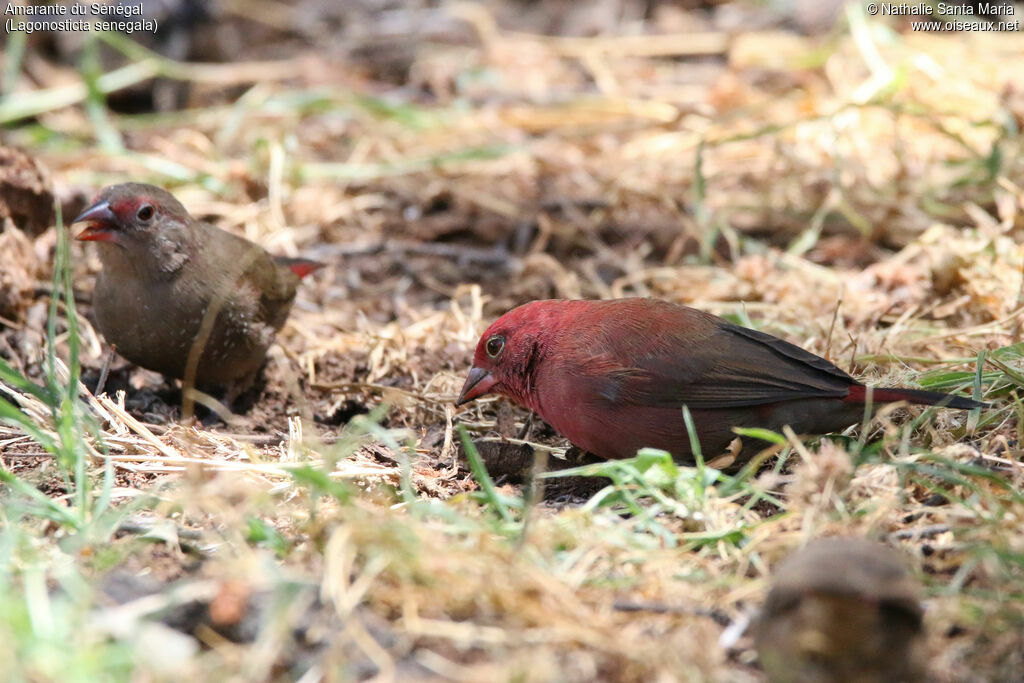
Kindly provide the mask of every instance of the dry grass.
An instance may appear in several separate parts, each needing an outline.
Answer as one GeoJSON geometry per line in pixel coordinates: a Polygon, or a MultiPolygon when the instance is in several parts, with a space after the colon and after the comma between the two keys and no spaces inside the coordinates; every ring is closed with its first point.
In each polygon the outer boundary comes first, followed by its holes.
{"type": "MultiPolygon", "coordinates": [[[[936,681],[1011,680],[1024,664],[1024,477],[1020,441],[1021,339],[1024,208],[1022,45],[1018,35],[903,34],[855,18],[852,30],[816,39],[773,33],[632,38],[552,38],[499,28],[484,5],[452,5],[443,12],[470,40],[419,42],[401,88],[389,88],[328,50],[304,50],[281,62],[202,67],[136,59],[134,65],[191,82],[194,108],[176,114],[95,118],[43,88],[0,102],[0,115],[39,103],[36,120],[5,131],[3,138],[38,155],[67,197],[130,178],[165,185],[194,213],[284,254],[313,256],[330,264],[306,284],[269,360],[266,385],[254,407],[229,425],[176,424],[177,405],[155,375],[115,364],[110,395],[94,396],[82,385],[79,435],[59,431],[68,407],[5,381],[0,392],[55,442],[69,439],[89,467],[84,479],[18,425],[0,427],[0,460],[21,487],[8,483],[0,542],[1,582],[0,656],[29,680],[54,680],[73,670],[83,680],[227,679],[670,680],[759,680],[749,636],[721,638],[726,626],[747,619],[764,595],[771,566],[812,536],[850,533],[880,538],[904,550],[925,587],[931,673],[936,681]],[[790,444],[787,462],[708,486],[694,469],[628,469],[618,489],[643,497],[640,514],[622,515],[622,503],[534,498],[502,478],[488,495],[459,460],[458,423],[477,435],[516,436],[526,415],[492,400],[452,407],[478,335],[494,316],[530,298],[656,296],[733,317],[823,354],[871,383],[971,388],[977,372],[994,407],[973,418],[954,412],[890,411],[846,440],[790,444]],[[121,599],[113,596],[141,575],[154,585],[121,599]],[[123,146],[98,146],[103,124],[123,146]],[[174,619],[198,603],[202,615],[174,619]]],[[[21,319],[0,321],[0,354],[34,383],[46,383],[51,230],[32,245],[0,238],[0,259],[16,257],[34,281],[21,319]]],[[[75,246],[72,279],[82,302],[70,337],[65,305],[57,311],[52,387],[67,381],[69,343],[79,345],[86,378],[94,379],[105,354],[88,318],[95,257],[75,246]]],[[[540,443],[566,445],[542,430],[540,443]]]]}

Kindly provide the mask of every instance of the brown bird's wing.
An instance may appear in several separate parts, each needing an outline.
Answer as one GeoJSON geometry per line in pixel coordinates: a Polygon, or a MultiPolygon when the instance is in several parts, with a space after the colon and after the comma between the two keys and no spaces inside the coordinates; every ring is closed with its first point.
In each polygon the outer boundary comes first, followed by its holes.
{"type": "Polygon", "coordinates": [[[221,285],[228,315],[243,321],[247,320],[266,324],[275,330],[283,325],[301,278],[286,266],[279,265],[267,251],[255,243],[206,223],[197,225],[205,234],[205,240],[201,240],[207,250],[202,259],[221,275],[221,285]]]}
{"type": "Polygon", "coordinates": [[[592,347],[606,350],[588,359],[586,376],[599,384],[593,388],[609,402],[654,406],[679,406],[685,404],[692,409],[715,409],[762,405],[790,400],[816,398],[845,398],[856,380],[826,360],[774,336],[733,324],[695,309],[675,307],[670,311],[661,311],[648,319],[642,334],[609,334],[592,347]],[[633,359],[630,364],[620,363],[618,359],[633,359]]]}

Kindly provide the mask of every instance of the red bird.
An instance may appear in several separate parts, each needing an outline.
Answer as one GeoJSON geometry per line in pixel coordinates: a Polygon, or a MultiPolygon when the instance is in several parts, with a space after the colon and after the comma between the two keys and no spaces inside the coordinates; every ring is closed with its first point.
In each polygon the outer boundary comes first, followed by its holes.
{"type": "MultiPolygon", "coordinates": [[[[841,430],[863,418],[868,388],[828,361],[769,334],[745,328],[699,310],[654,299],[633,298],[607,301],[551,300],[531,302],[506,313],[488,328],[478,343],[472,367],[458,399],[457,406],[489,393],[501,394],[530,409],[578,447],[605,459],[631,458],[642,447],[664,448],[680,461],[694,460],[681,408],[689,406],[703,455],[713,457],[725,452],[735,437],[732,427],[780,429],[787,424],[800,434],[822,434],[841,430]]],[[[966,398],[921,390],[877,388],[872,393],[873,404],[897,402],[965,409],[984,408],[984,404],[966,398]]],[[[746,440],[737,462],[742,462],[767,445],[757,440],[746,440]]]]}

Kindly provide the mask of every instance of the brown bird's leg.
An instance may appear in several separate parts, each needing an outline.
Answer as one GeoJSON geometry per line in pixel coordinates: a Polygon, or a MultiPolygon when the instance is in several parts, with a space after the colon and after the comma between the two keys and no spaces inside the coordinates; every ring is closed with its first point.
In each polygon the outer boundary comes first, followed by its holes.
{"type": "Polygon", "coordinates": [[[100,371],[100,375],[95,388],[93,394],[97,396],[103,393],[108,376],[110,367],[116,354],[116,345],[111,344],[100,371]]]}
{"type": "Polygon", "coordinates": [[[237,400],[253,382],[255,378],[253,375],[248,375],[242,379],[231,382],[227,387],[223,399],[223,404],[232,409],[237,400]]]}
{"type": "Polygon", "coordinates": [[[242,377],[230,384],[225,395],[225,401],[229,406],[233,406],[236,400],[251,388],[255,386],[265,369],[267,363],[264,363],[255,370],[242,377]]]}

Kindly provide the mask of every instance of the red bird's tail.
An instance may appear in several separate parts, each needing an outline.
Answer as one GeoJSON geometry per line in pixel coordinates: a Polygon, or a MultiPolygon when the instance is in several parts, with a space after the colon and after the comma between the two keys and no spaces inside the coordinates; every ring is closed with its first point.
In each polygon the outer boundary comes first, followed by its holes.
{"type": "MultiPolygon", "coordinates": [[[[875,403],[888,403],[905,401],[911,404],[924,405],[937,405],[948,408],[968,410],[988,407],[987,404],[963,397],[944,393],[921,390],[901,388],[874,388],[871,393],[871,400],[875,403]]],[[[844,401],[853,403],[865,403],[867,399],[867,387],[863,385],[853,385],[848,394],[844,401]]]]}
{"type": "Polygon", "coordinates": [[[303,278],[324,266],[324,264],[310,259],[276,256],[273,260],[280,266],[286,267],[301,278],[303,278]]]}

